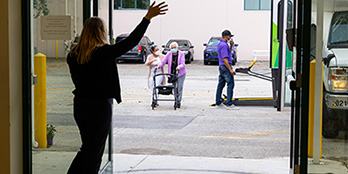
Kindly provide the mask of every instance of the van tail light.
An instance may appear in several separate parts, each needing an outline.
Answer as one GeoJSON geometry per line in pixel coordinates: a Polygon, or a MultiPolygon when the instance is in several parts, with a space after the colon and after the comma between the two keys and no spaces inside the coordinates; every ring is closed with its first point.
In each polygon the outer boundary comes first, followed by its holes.
{"type": "Polygon", "coordinates": [[[138,52],[141,52],[142,50],[142,46],[138,46],[138,52]]]}

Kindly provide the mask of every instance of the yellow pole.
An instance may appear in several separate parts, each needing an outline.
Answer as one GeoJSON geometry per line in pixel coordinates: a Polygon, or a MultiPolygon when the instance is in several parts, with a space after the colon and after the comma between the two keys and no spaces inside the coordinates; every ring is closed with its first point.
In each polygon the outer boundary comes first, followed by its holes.
{"type": "Polygon", "coordinates": [[[56,46],[55,44],[56,48],[56,59],[58,59],[58,40],[56,40],[56,46]]]}
{"type": "MultiPolygon", "coordinates": [[[[314,126],[314,115],[315,95],[315,66],[316,62],[314,59],[310,64],[310,83],[309,90],[310,88],[309,95],[309,115],[308,142],[308,153],[309,157],[313,157],[313,146],[314,126]]],[[[322,156],[322,136],[320,136],[320,159],[322,156]]],[[[322,122],[322,109],[323,95],[321,97],[321,124],[322,122]]],[[[320,135],[322,135],[322,123],[320,126],[320,135]]],[[[321,81],[322,81],[321,84],[323,84],[323,76],[322,74],[321,81]]],[[[321,90],[321,94],[323,94],[323,90],[322,92],[321,90]]]]}
{"type": "Polygon", "coordinates": [[[254,65],[257,61],[257,59],[256,59],[249,65],[250,69],[253,65],[254,67],[254,65]]]}
{"type": "Polygon", "coordinates": [[[41,148],[47,148],[47,116],[46,105],[47,107],[46,100],[46,56],[40,53],[39,53],[34,56],[34,74],[37,75],[37,83],[34,87],[34,119],[35,135],[35,139],[38,143],[38,147],[41,148]]]}

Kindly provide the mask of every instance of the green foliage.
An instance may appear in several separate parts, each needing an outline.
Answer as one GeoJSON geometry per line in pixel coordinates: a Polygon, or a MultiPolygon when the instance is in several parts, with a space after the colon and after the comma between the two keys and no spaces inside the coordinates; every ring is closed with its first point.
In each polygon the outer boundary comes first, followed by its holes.
{"type": "Polygon", "coordinates": [[[34,18],[38,18],[39,16],[44,15],[44,16],[48,15],[50,11],[47,7],[47,0],[35,0],[33,1],[34,5],[34,18]]]}
{"type": "Polygon", "coordinates": [[[54,136],[57,131],[55,127],[56,126],[54,126],[51,124],[47,124],[47,137],[51,138],[52,140],[54,136]]]}

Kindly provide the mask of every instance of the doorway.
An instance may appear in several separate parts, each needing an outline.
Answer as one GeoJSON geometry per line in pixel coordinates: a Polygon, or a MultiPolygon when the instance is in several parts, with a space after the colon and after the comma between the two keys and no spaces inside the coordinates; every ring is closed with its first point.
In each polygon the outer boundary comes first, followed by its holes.
{"type": "MultiPolygon", "coordinates": [[[[294,121],[293,137],[294,137],[292,144],[293,144],[293,168],[295,172],[296,165],[303,164],[307,164],[307,158],[304,158],[307,153],[307,146],[308,133],[305,125],[309,124],[305,114],[308,114],[308,96],[308,78],[309,74],[308,70],[309,64],[308,60],[303,59],[306,55],[310,55],[309,51],[310,45],[306,38],[310,37],[304,33],[310,33],[309,25],[307,25],[308,19],[312,15],[308,11],[312,5],[307,2],[298,0],[293,2],[295,14],[294,15],[294,25],[298,29],[295,36],[296,38],[296,50],[302,50],[294,53],[297,57],[295,62],[296,68],[292,70],[291,75],[295,76],[295,79],[301,80],[303,85],[293,91],[293,99],[294,103],[292,108],[294,121]],[[298,157],[300,153],[303,158],[299,158],[298,157]],[[305,25],[297,25],[303,23],[305,25]],[[304,21],[301,20],[303,15],[303,17],[304,21]],[[295,95],[297,100],[295,101],[295,95]]],[[[251,136],[249,135],[245,135],[245,132],[236,132],[236,134],[224,134],[224,130],[217,135],[208,137],[204,137],[208,140],[216,138],[216,139],[220,138],[215,136],[222,135],[231,139],[235,139],[238,136],[251,136]]],[[[84,9],[82,13],[83,19],[88,15],[88,11],[92,11],[90,7],[96,7],[97,1],[94,1],[92,6],[90,1],[84,3],[82,9],[84,9]]],[[[181,115],[182,122],[178,123],[176,126],[184,125],[191,122],[190,118],[185,115],[181,115]]],[[[149,123],[148,117],[141,117],[134,115],[134,118],[144,121],[141,123],[149,123]]],[[[27,80],[31,79],[31,73],[30,69],[25,69],[27,80]]],[[[30,142],[28,147],[32,147],[31,136],[33,136],[29,134],[25,142],[30,142]]],[[[301,172],[307,171],[307,169],[304,165],[300,165],[301,172]]],[[[31,130],[31,121],[28,121],[26,126],[31,130]]],[[[168,118],[171,119],[169,114],[167,118],[163,118],[163,123],[166,123],[168,118]]],[[[112,160],[111,155],[107,159],[105,165],[112,160]]],[[[59,91],[51,93],[53,94],[57,92],[67,92],[60,89],[55,89],[59,91]]],[[[206,108],[195,108],[201,112],[206,108]]],[[[32,49],[28,49],[28,54],[33,53],[32,49]]],[[[208,95],[212,95],[213,92],[207,90],[208,95]]],[[[162,149],[159,153],[169,153],[162,149]]],[[[31,92],[28,92],[27,97],[30,99],[31,92]]],[[[29,153],[27,152],[29,159],[31,152],[31,148],[29,153]]],[[[194,96],[198,94],[192,92],[191,95],[194,96]]],[[[93,9],[93,13],[97,13],[97,10],[93,9]]],[[[199,77],[192,77],[199,81],[199,77]]],[[[27,62],[28,66],[32,64],[31,62],[27,62]]],[[[193,138],[188,135],[187,139],[193,138]]],[[[27,4],[27,9],[31,6],[27,4]]],[[[30,89],[29,84],[27,84],[28,89],[30,89]]],[[[32,110],[28,106],[28,111],[32,110]]],[[[166,114],[165,109],[162,114],[166,114]]],[[[128,92],[132,92],[130,88],[128,92]]],[[[31,34],[28,34],[29,39],[31,34]]],[[[229,144],[223,141],[220,142],[229,144]]],[[[32,21],[29,18],[28,21],[32,21]]],[[[263,112],[267,112],[265,109],[263,112]]],[[[198,114],[196,117],[200,117],[198,114]]],[[[126,119],[125,117],[120,119],[126,119]]]]}

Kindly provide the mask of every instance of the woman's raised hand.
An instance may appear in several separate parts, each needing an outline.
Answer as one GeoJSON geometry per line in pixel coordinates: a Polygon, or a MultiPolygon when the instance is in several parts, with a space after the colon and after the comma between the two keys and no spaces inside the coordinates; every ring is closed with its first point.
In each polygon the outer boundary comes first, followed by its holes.
{"type": "Polygon", "coordinates": [[[150,20],[154,17],[159,16],[157,15],[162,15],[166,14],[166,11],[168,11],[168,5],[164,2],[162,2],[157,5],[155,5],[156,1],[154,1],[149,8],[147,13],[145,17],[146,19],[150,20]]]}

